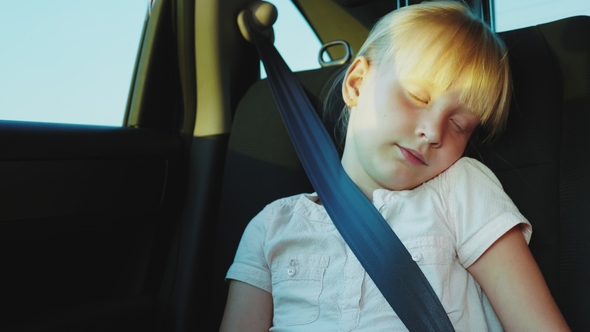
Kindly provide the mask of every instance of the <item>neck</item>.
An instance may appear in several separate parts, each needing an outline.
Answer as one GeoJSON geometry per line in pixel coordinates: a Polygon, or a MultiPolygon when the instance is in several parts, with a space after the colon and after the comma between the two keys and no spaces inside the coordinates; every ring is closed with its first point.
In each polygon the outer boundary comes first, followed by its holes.
{"type": "Polygon", "coordinates": [[[377,184],[369,185],[373,182],[369,175],[361,169],[358,169],[358,164],[356,161],[357,156],[350,156],[350,153],[347,153],[345,148],[341,162],[344,169],[347,174],[350,178],[371,202],[373,199],[373,193],[375,190],[380,188],[377,184]]]}

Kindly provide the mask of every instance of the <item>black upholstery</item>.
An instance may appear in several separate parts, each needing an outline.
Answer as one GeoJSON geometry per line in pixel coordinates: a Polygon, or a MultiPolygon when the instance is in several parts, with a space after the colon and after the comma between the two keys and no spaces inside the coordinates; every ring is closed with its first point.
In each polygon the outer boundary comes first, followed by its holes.
{"type": "MultiPolygon", "coordinates": [[[[508,46],[514,82],[514,97],[506,130],[499,139],[471,150],[468,154],[483,161],[496,173],[506,191],[533,225],[534,233],[530,246],[556,300],[573,330],[582,330],[590,324],[590,189],[590,139],[587,134],[590,130],[590,17],[577,17],[500,34],[508,46]]],[[[253,216],[272,200],[297,193],[313,191],[300,165],[280,118],[266,82],[262,81],[252,87],[239,106],[234,120],[226,162],[218,233],[215,271],[212,292],[211,323],[219,324],[227,292],[227,284],[222,280],[231,262],[244,227],[253,216]]],[[[321,111],[324,98],[335,76],[343,68],[327,68],[298,74],[313,100],[321,111]]],[[[334,114],[327,117],[327,127],[332,134],[335,116],[343,107],[341,102],[333,106],[334,114]]]]}
{"type": "Polygon", "coordinates": [[[590,173],[586,172],[589,159],[590,139],[583,140],[583,134],[590,129],[590,17],[578,17],[501,34],[510,50],[510,58],[514,84],[514,96],[507,128],[500,140],[491,146],[481,149],[478,157],[494,171],[502,183],[506,191],[533,225],[533,236],[530,247],[557,302],[573,330],[585,330],[590,322],[590,243],[590,215],[587,202],[590,198],[590,189],[583,189],[590,180],[590,173]]]}

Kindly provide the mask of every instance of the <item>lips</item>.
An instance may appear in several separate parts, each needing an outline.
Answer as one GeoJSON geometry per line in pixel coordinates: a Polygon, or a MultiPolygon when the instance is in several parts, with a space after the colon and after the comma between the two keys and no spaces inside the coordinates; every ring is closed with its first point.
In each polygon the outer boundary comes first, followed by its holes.
{"type": "Polygon", "coordinates": [[[415,150],[405,148],[398,145],[397,145],[405,159],[412,164],[417,166],[426,165],[424,156],[419,152],[415,150]]]}

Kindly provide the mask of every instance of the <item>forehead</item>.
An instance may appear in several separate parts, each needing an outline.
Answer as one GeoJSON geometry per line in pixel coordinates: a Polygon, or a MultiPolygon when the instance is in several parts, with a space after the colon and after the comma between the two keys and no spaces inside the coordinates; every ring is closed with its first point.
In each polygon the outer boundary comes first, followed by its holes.
{"type": "Polygon", "coordinates": [[[403,59],[399,59],[393,63],[389,62],[382,63],[376,66],[371,65],[371,74],[381,78],[381,79],[398,81],[404,85],[411,85],[430,90],[441,92],[453,90],[455,91],[460,90],[462,91],[470,89],[471,76],[475,76],[470,71],[459,68],[451,68],[438,65],[427,60],[422,62],[420,61],[415,61],[408,66],[403,59]]]}
{"type": "Polygon", "coordinates": [[[423,89],[430,93],[457,92],[463,93],[465,91],[471,89],[466,78],[465,79],[466,74],[461,73],[457,75],[452,75],[452,77],[448,79],[436,79],[431,76],[415,75],[410,72],[406,75],[401,75],[397,76],[398,79],[403,85],[423,89]]]}
{"type": "Polygon", "coordinates": [[[460,76],[469,75],[466,74],[459,58],[453,50],[447,50],[437,47],[424,47],[422,48],[414,47],[398,50],[392,59],[393,65],[399,77],[408,80],[414,81],[444,90],[454,82],[460,79],[460,76]]]}

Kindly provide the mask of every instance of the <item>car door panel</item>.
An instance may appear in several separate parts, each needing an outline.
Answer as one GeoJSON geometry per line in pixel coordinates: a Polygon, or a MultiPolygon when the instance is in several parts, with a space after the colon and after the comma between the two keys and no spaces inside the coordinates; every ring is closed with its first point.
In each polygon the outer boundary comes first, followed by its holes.
{"type": "Polygon", "coordinates": [[[177,203],[183,195],[183,186],[179,180],[183,175],[181,139],[179,135],[158,130],[46,124],[2,121],[0,126],[0,260],[3,269],[1,290],[2,302],[11,306],[3,311],[0,326],[68,326],[73,320],[91,317],[99,325],[117,317],[130,316],[143,312],[149,307],[153,319],[157,294],[163,273],[166,256],[170,246],[172,232],[176,224],[177,203]]]}

